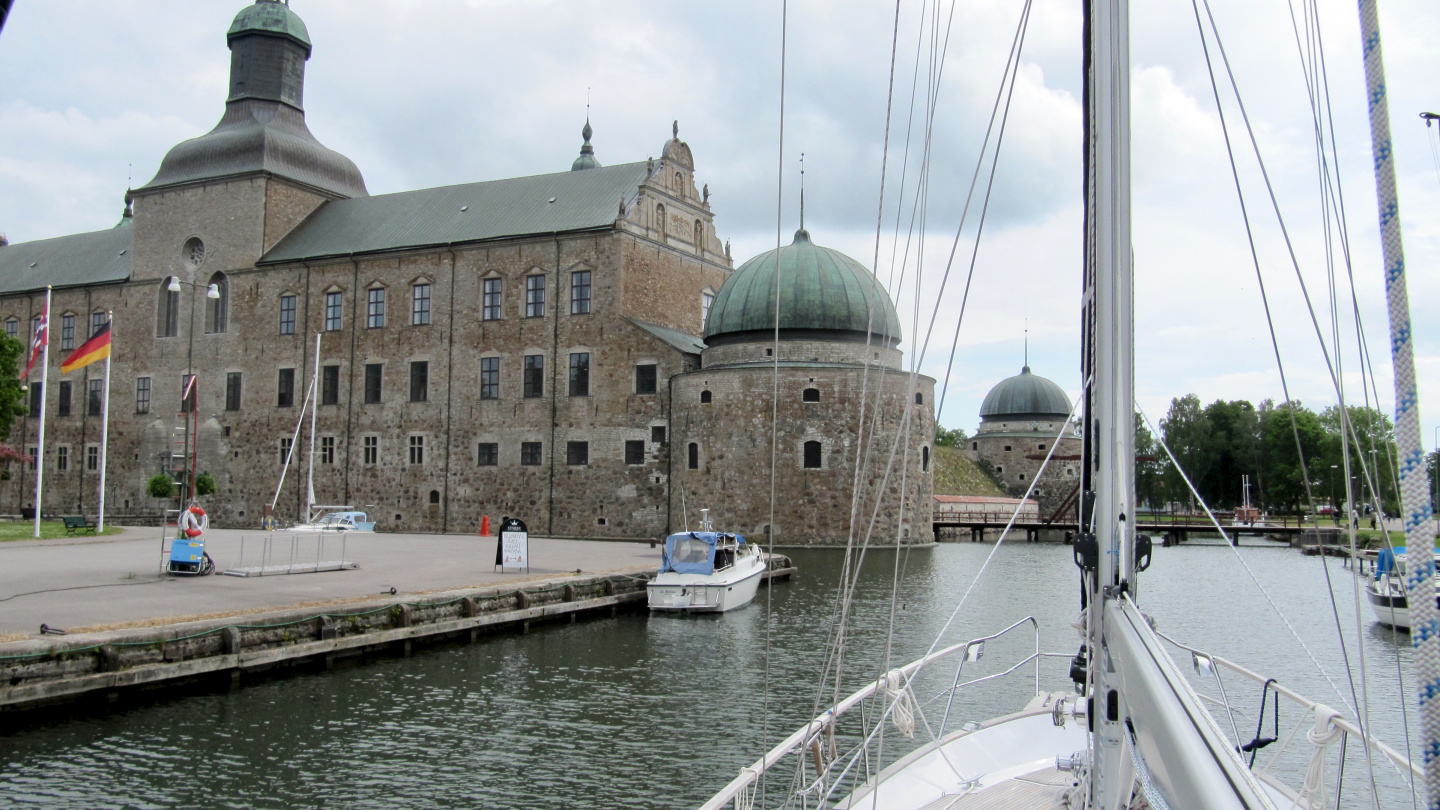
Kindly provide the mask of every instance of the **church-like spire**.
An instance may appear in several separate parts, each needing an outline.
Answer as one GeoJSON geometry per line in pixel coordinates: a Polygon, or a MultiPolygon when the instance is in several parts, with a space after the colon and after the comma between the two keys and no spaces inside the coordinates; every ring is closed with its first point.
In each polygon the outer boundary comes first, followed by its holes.
{"type": "Polygon", "coordinates": [[[590,124],[587,111],[586,121],[582,131],[583,143],[580,150],[580,154],[572,164],[571,170],[574,171],[597,168],[602,166],[594,156],[594,149],[590,141],[593,134],[593,130],[590,124]]]}

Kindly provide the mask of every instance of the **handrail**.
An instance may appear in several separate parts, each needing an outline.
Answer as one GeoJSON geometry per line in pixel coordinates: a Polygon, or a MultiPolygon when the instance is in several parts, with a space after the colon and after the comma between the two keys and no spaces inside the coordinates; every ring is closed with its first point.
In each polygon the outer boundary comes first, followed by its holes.
{"type": "MultiPolygon", "coordinates": [[[[753,764],[740,770],[740,774],[702,806],[700,810],[721,810],[726,804],[742,794],[745,789],[756,782],[760,775],[814,736],[862,701],[885,687],[884,674],[814,718],[769,751],[753,764]]],[[[905,690],[909,689],[912,676],[931,662],[948,656],[977,644],[993,640],[1028,622],[1038,631],[1038,621],[1032,616],[1027,616],[996,633],[952,645],[933,652],[899,668],[899,672],[905,679],[905,690]]]]}
{"type": "MultiPolygon", "coordinates": [[[[1320,704],[1311,700],[1274,680],[1265,677],[1243,666],[1224,658],[1184,644],[1156,630],[1157,636],[1181,649],[1220,665],[1257,683],[1269,683],[1269,689],[1297,703],[1307,712],[1314,711],[1320,704]]],[[[1333,724],[1371,748],[1382,753],[1398,767],[1408,771],[1415,778],[1424,779],[1424,770],[1406,757],[1371,735],[1363,733],[1360,728],[1342,716],[1337,715],[1332,718],[1333,724]]]]}

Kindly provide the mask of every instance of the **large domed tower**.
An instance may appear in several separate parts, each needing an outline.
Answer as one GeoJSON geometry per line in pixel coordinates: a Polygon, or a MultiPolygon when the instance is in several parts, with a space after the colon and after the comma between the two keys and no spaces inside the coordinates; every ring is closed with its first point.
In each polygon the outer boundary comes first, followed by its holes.
{"type": "Polygon", "coordinates": [[[893,303],[868,268],[840,252],[818,245],[802,227],[790,245],[758,255],[740,266],[718,291],[705,324],[701,370],[673,378],[671,514],[678,517],[707,506],[716,524],[764,543],[770,525],[771,413],[775,411],[775,542],[784,545],[841,545],[849,539],[851,514],[866,516],[856,538],[861,540],[878,497],[880,509],[871,544],[931,541],[932,445],[935,432],[932,378],[901,371],[900,324],[893,303]],[[852,511],[856,458],[862,458],[860,509],[852,511]],[[885,470],[891,447],[907,431],[909,443],[901,442],[887,479],[885,470]],[[864,396],[865,445],[857,438],[864,396]],[[774,400],[778,367],[778,402],[774,400]]]}
{"type": "Polygon", "coordinates": [[[1059,435],[1061,440],[1032,495],[1040,504],[1043,518],[1073,500],[1074,493],[1078,491],[1080,442],[1075,424],[1070,418],[1071,402],[1062,388],[1051,380],[1034,374],[1026,364],[1018,375],[1004,379],[993,387],[982,402],[980,427],[969,443],[968,454],[992,472],[1013,496],[1022,497],[1040,470],[1046,455],[1059,435]]]}

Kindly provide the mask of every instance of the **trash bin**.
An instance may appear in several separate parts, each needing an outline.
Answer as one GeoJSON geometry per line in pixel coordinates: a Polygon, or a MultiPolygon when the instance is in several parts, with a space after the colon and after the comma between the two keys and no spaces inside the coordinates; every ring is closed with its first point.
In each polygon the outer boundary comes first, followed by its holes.
{"type": "Polygon", "coordinates": [[[22,520],[33,521],[35,517],[35,509],[32,507],[20,507],[20,516],[22,520]]]}

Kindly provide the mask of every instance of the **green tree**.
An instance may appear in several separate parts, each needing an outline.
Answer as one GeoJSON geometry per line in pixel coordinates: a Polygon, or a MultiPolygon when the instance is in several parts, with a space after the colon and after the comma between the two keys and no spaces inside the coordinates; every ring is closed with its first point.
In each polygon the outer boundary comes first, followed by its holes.
{"type": "MultiPolygon", "coordinates": [[[[1192,483],[1202,482],[1214,466],[1217,458],[1212,439],[1212,428],[1198,397],[1192,393],[1173,400],[1167,416],[1160,421],[1159,428],[1166,445],[1192,483]]],[[[1173,465],[1163,473],[1167,501],[1188,501],[1195,507],[1194,498],[1179,471],[1173,465]]]]}
{"type": "Polygon", "coordinates": [[[1271,406],[1261,414],[1264,458],[1264,491],[1271,505],[1297,510],[1306,498],[1306,474],[1313,481],[1317,480],[1317,462],[1322,465],[1329,437],[1318,416],[1296,401],[1291,403],[1271,406]],[[1297,453],[1297,434],[1299,449],[1297,453]]]}
{"type": "Polygon", "coordinates": [[[1205,418],[1209,425],[1208,450],[1214,461],[1197,485],[1201,494],[1212,507],[1230,508],[1243,503],[1243,476],[1250,475],[1252,480],[1252,492],[1258,487],[1259,447],[1260,440],[1259,419],[1255,408],[1250,402],[1243,400],[1226,401],[1217,400],[1204,408],[1205,418]]]}
{"type": "Polygon", "coordinates": [[[1138,412],[1135,416],[1135,450],[1136,454],[1135,477],[1136,495],[1141,508],[1157,509],[1163,505],[1164,487],[1164,477],[1169,465],[1168,458],[1146,425],[1144,420],[1138,412]]]}
{"type": "Polygon", "coordinates": [[[1391,419],[1381,410],[1360,406],[1348,406],[1352,434],[1349,441],[1351,485],[1345,486],[1341,412],[1339,406],[1329,406],[1318,416],[1328,435],[1325,455],[1317,479],[1324,478],[1336,497],[1338,503],[1348,500],[1347,492],[1362,504],[1373,504],[1376,500],[1372,485],[1378,486],[1383,510],[1391,514],[1398,513],[1398,489],[1395,461],[1398,457],[1391,419]]]}
{"type": "Polygon", "coordinates": [[[936,429],[935,445],[942,447],[961,447],[967,438],[967,434],[964,430],[959,428],[953,429],[946,429],[937,422],[936,429]]]}
{"type": "Polygon", "coordinates": [[[19,379],[19,365],[28,347],[23,341],[0,334],[0,442],[7,440],[14,421],[17,417],[26,414],[28,410],[26,403],[26,388],[19,379]]]}

